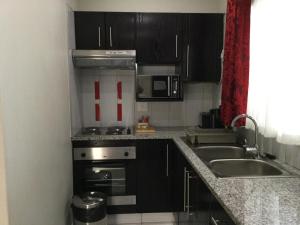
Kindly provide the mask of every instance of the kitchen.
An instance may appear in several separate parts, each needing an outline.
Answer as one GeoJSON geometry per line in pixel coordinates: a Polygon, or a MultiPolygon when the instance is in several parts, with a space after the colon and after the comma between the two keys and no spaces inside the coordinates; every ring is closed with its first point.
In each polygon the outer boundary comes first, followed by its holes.
{"type": "MultiPolygon", "coordinates": [[[[82,118],[87,126],[95,126],[90,122],[95,120],[94,110],[86,111],[86,116],[81,117],[77,110],[70,109],[74,102],[85,94],[90,102],[84,104],[95,104],[93,87],[75,97],[70,94],[78,81],[73,80],[78,70],[73,68],[72,53],[76,41],[70,34],[74,24],[72,11],[158,12],[189,13],[226,13],[226,1],[196,1],[191,0],[184,4],[180,1],[128,1],[91,1],[48,1],[40,2],[32,0],[27,2],[1,1],[1,42],[1,64],[0,71],[2,128],[0,133],[4,141],[4,153],[1,148],[0,158],[5,164],[6,173],[1,178],[6,177],[7,196],[2,194],[2,179],[1,183],[1,202],[9,204],[1,206],[1,218],[5,219],[6,212],[2,216],[2,212],[8,211],[10,224],[27,225],[42,224],[70,224],[70,206],[73,190],[71,137],[81,128],[75,124],[82,118]],[[5,162],[1,157],[5,153],[5,162]]],[[[293,185],[298,182],[298,178],[277,178],[266,182],[262,179],[256,179],[256,184],[252,180],[234,179],[217,179],[216,183],[215,177],[198,157],[192,164],[193,169],[201,171],[202,178],[210,188],[214,185],[214,193],[222,200],[227,213],[235,219],[240,215],[245,214],[242,220],[245,224],[249,224],[257,215],[266,216],[272,213],[274,221],[260,223],[263,224],[298,224],[299,208],[287,195],[292,192],[300,193],[293,185]],[[284,193],[283,199],[287,204],[287,211],[280,212],[279,201],[261,201],[261,197],[270,186],[276,189],[267,196],[275,195],[272,199],[281,198],[275,193],[284,193]],[[230,207],[231,203],[235,204],[234,199],[243,199],[247,202],[236,208],[230,207]],[[247,210],[251,204],[257,205],[258,214],[247,210]],[[272,209],[263,208],[263,203],[273,205],[272,209]],[[255,189],[254,195],[243,196],[242,193],[251,193],[255,189]],[[249,192],[238,192],[240,186],[244,190],[249,192]],[[276,218],[280,221],[290,221],[289,223],[279,222],[276,218]]],[[[206,112],[219,106],[220,88],[215,84],[187,84],[184,90],[184,101],[163,103],[157,102],[134,104],[139,110],[132,109],[137,114],[128,119],[126,106],[131,107],[134,103],[125,104],[125,99],[132,99],[123,95],[123,121],[137,120],[143,115],[149,113],[151,123],[154,127],[175,125],[179,126],[194,126],[199,124],[199,112],[206,112]]],[[[288,147],[280,144],[274,153],[282,161],[299,169],[299,146],[288,147]]],[[[115,80],[109,82],[111,87],[107,86],[107,93],[113,95],[112,104],[105,105],[105,95],[100,95],[100,107],[116,108],[117,102],[115,80]]],[[[196,156],[191,149],[187,149],[182,140],[176,140],[184,150],[188,160],[196,156]]],[[[103,85],[102,79],[110,79],[108,74],[103,76],[96,74],[97,79],[91,77],[92,81],[99,80],[103,85]]],[[[123,81],[123,88],[134,98],[134,92],[123,81]]],[[[80,85],[90,84],[87,78],[95,75],[89,73],[80,85]]],[[[110,115],[101,110],[101,117],[109,119],[110,115]]],[[[118,114],[114,110],[110,118],[115,121],[118,114]]],[[[171,138],[173,132],[167,132],[167,139],[171,138]]],[[[164,223],[171,223],[176,221],[168,220],[164,223]]],[[[155,222],[163,223],[164,218],[155,222]]],[[[272,144],[266,141],[265,147],[272,144]]],[[[294,202],[300,197],[295,195],[294,202]]],[[[163,133],[157,132],[158,136],[163,133]]]]}

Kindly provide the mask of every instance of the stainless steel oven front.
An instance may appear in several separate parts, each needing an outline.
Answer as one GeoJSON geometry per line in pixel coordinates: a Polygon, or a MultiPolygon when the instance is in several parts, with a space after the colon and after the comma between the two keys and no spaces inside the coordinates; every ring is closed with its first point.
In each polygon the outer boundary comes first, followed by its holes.
{"type": "Polygon", "coordinates": [[[80,145],[75,146],[73,142],[73,152],[74,188],[74,194],[77,194],[88,191],[97,191],[105,193],[108,196],[107,201],[109,213],[127,213],[136,212],[136,146],[132,143],[122,143],[114,142],[110,144],[112,146],[106,146],[110,143],[105,142],[107,144],[99,143],[93,146],[89,145],[84,146],[80,145]]]}

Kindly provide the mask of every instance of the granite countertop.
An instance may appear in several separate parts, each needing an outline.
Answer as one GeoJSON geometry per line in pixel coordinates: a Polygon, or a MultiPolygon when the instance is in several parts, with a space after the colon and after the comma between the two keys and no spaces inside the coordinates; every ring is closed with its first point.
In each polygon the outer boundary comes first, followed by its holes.
{"type": "Polygon", "coordinates": [[[74,136],[71,140],[109,140],[142,139],[173,139],[177,146],[182,152],[198,174],[206,184],[236,224],[245,225],[296,225],[300,224],[300,178],[296,177],[274,178],[217,178],[206,165],[181,138],[185,135],[185,128],[171,128],[159,129],[155,134],[141,135],[104,135],[82,136],[74,136]]]}

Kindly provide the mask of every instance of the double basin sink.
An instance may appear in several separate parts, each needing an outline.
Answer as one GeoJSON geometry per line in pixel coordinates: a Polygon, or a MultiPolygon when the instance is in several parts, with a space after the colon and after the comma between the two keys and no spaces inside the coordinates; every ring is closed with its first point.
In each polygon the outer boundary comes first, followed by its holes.
{"type": "Polygon", "coordinates": [[[288,172],[281,168],[272,161],[268,160],[269,161],[263,160],[255,159],[247,154],[244,148],[235,146],[230,146],[225,145],[221,146],[211,146],[191,147],[197,156],[205,162],[213,173],[218,177],[254,177],[292,176],[288,172]]]}

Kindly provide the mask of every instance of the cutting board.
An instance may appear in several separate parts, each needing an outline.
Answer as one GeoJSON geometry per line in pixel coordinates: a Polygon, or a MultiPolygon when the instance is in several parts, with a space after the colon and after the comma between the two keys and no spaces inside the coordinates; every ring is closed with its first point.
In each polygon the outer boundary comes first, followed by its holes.
{"type": "Polygon", "coordinates": [[[136,134],[149,134],[150,133],[151,134],[156,132],[154,128],[150,126],[146,128],[140,128],[136,127],[135,130],[136,134]]]}

